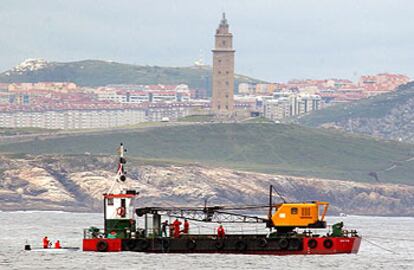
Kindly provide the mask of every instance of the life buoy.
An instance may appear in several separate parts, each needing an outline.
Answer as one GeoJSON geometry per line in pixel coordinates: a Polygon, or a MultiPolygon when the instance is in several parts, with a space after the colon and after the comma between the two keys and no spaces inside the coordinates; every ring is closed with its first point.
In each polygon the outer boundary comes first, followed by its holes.
{"type": "Polygon", "coordinates": [[[279,247],[282,249],[287,249],[289,245],[289,241],[285,238],[281,238],[278,242],[279,247]]]}
{"type": "Polygon", "coordinates": [[[267,245],[268,244],[266,239],[264,238],[260,238],[258,241],[258,246],[262,248],[266,247],[267,245]]]}
{"type": "Polygon", "coordinates": [[[333,241],[330,239],[325,239],[323,243],[323,246],[327,249],[329,249],[333,247],[333,241]]]}
{"type": "Polygon", "coordinates": [[[243,251],[247,249],[247,243],[244,241],[241,240],[235,243],[237,244],[235,245],[237,250],[239,251],[243,251]]]}
{"type": "Polygon", "coordinates": [[[310,239],[308,242],[308,247],[312,249],[315,249],[317,247],[318,243],[316,240],[317,239],[310,239]]]}
{"type": "Polygon", "coordinates": [[[118,207],[117,210],[117,215],[123,217],[125,216],[125,207],[118,207]]]}
{"type": "Polygon", "coordinates": [[[214,245],[216,249],[221,250],[224,248],[225,244],[226,243],[222,240],[217,240],[214,245]]]}
{"type": "Polygon", "coordinates": [[[289,249],[292,250],[297,250],[299,249],[301,245],[301,241],[297,238],[291,238],[289,241],[289,249]]]}
{"type": "Polygon", "coordinates": [[[105,241],[101,240],[97,242],[96,247],[97,251],[102,252],[106,252],[108,249],[108,243],[105,241]]]}
{"type": "Polygon", "coordinates": [[[189,250],[194,250],[197,246],[197,244],[195,240],[190,239],[188,240],[186,245],[189,250]]]}

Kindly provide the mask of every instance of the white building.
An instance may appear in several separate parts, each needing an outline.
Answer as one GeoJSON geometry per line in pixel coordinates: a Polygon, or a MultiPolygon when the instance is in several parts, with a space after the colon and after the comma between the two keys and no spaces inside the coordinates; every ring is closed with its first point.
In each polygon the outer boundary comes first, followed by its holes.
{"type": "Polygon", "coordinates": [[[299,115],[307,113],[313,111],[319,110],[321,106],[321,97],[317,95],[302,95],[276,95],[273,99],[269,99],[264,101],[263,109],[263,113],[264,117],[273,120],[279,120],[287,117],[299,115]]]}
{"type": "Polygon", "coordinates": [[[247,95],[254,94],[255,92],[256,87],[255,84],[245,83],[240,83],[238,86],[238,93],[241,95],[247,95]]]}
{"type": "Polygon", "coordinates": [[[147,112],[147,120],[151,122],[157,122],[162,121],[163,118],[167,118],[172,121],[191,115],[198,109],[202,108],[202,106],[192,106],[189,104],[171,103],[169,104],[152,104],[148,107],[147,112]]]}
{"type": "Polygon", "coordinates": [[[101,128],[108,128],[135,124],[146,121],[145,110],[141,109],[95,109],[93,110],[58,110],[36,111],[26,111],[0,112],[0,127],[18,128],[23,127],[34,127],[50,129],[78,129],[101,128]]]}
{"type": "Polygon", "coordinates": [[[291,112],[291,103],[289,99],[289,98],[284,97],[282,98],[266,100],[264,101],[263,110],[263,114],[265,118],[273,120],[279,120],[290,116],[291,112]]]}

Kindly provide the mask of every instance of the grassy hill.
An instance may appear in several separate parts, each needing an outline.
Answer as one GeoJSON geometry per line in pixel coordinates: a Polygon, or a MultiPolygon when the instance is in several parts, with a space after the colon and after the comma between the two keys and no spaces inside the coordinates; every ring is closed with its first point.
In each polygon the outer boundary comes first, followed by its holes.
{"type": "Polygon", "coordinates": [[[16,128],[8,128],[0,127],[0,137],[3,136],[13,136],[26,135],[33,134],[44,133],[48,132],[49,133],[56,132],[57,130],[48,129],[36,128],[32,127],[16,128]]]}
{"type": "Polygon", "coordinates": [[[335,179],[349,179],[357,181],[376,182],[374,181],[414,184],[414,158],[414,145],[392,142],[386,142],[369,138],[354,136],[348,136],[341,133],[322,129],[315,129],[292,125],[265,123],[247,123],[245,124],[207,124],[161,127],[125,130],[111,133],[91,134],[80,134],[48,139],[39,139],[27,142],[0,144],[0,152],[44,154],[49,153],[66,154],[82,154],[86,152],[93,154],[115,154],[115,149],[119,142],[124,142],[128,149],[128,156],[160,163],[194,163],[262,172],[304,176],[311,176],[335,179]],[[375,180],[373,174],[377,174],[379,180],[375,180]]]}
{"type": "MultiPolygon", "coordinates": [[[[113,62],[94,60],[86,60],[82,61],[64,63],[52,62],[48,63],[45,67],[35,70],[30,70],[18,71],[11,70],[0,74],[0,82],[10,83],[15,82],[66,81],[74,82],[82,86],[101,86],[109,84],[175,84],[184,83],[188,84],[192,87],[210,89],[211,71],[211,67],[171,67],[145,66],[125,64],[113,62]]],[[[236,85],[241,82],[258,82],[259,80],[240,75],[236,75],[235,81],[236,85]]]]}

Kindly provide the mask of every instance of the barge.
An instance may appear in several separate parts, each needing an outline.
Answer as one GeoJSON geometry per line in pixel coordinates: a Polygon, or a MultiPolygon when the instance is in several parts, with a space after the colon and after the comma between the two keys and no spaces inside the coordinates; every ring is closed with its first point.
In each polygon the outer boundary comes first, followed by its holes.
{"type": "Polygon", "coordinates": [[[270,185],[268,204],[255,206],[208,206],[206,202],[203,207],[162,207],[158,206],[148,207],[135,207],[140,194],[135,190],[120,189],[116,192],[112,192],[115,185],[122,185],[126,180],[124,149],[121,143],[119,154],[118,170],[111,190],[103,195],[104,213],[104,226],[103,230],[93,227],[84,230],[83,251],[98,252],[119,252],[123,251],[157,253],[208,253],[241,254],[284,255],[338,254],[357,253],[362,239],[355,230],[345,230],[342,222],[329,226],[330,230],[321,235],[319,229],[329,229],[325,219],[329,203],[317,201],[305,202],[287,202],[280,196],[282,202],[274,203],[273,197],[274,193],[278,194],[274,187],[270,185]],[[269,231],[266,233],[245,234],[241,233],[192,233],[192,230],[177,231],[177,225],[183,222],[204,223],[226,228],[227,224],[261,224],[269,231]],[[264,216],[255,216],[247,213],[259,210],[266,209],[264,216]],[[166,226],[167,221],[161,219],[176,220],[177,224],[166,226]]]}

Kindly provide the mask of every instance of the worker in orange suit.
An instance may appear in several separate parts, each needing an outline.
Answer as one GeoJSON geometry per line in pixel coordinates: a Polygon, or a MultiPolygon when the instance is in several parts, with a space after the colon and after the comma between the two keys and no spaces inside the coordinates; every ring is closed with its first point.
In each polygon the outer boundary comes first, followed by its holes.
{"type": "Polygon", "coordinates": [[[218,238],[224,238],[225,236],[225,231],[223,226],[221,225],[220,225],[217,230],[217,234],[218,238]]]}
{"type": "Polygon", "coordinates": [[[54,248],[56,249],[60,249],[61,247],[60,242],[58,239],[55,243],[54,248]]]}
{"type": "Polygon", "coordinates": [[[179,238],[180,236],[180,226],[182,223],[177,219],[173,222],[174,234],[174,238],[179,238]]]}
{"type": "Polygon", "coordinates": [[[189,233],[189,229],[190,225],[187,219],[185,219],[184,222],[184,228],[182,232],[185,234],[188,234],[189,233]]]}
{"type": "Polygon", "coordinates": [[[46,235],[43,239],[43,248],[47,249],[49,246],[49,241],[47,236],[46,235]]]}

